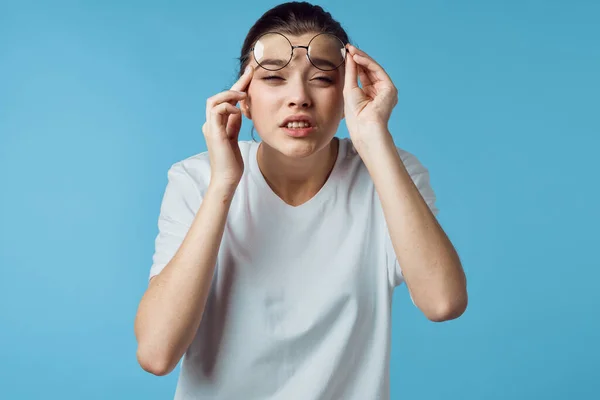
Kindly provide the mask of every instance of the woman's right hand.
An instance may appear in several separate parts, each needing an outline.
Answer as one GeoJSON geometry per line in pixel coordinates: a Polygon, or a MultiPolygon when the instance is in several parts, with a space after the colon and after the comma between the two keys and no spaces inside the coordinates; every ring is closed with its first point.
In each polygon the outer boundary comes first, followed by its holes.
{"type": "Polygon", "coordinates": [[[206,108],[206,121],[202,128],[208,150],[211,169],[211,185],[227,191],[233,194],[239,183],[243,174],[244,166],[238,142],[242,119],[241,110],[235,105],[240,101],[246,100],[247,95],[246,90],[252,78],[254,70],[251,66],[230,89],[208,98],[206,108]]]}

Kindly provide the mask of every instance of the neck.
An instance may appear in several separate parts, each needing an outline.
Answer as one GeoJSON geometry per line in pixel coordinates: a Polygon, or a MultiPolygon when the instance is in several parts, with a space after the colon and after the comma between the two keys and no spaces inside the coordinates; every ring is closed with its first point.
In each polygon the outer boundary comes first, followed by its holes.
{"type": "Polygon", "coordinates": [[[271,189],[286,203],[295,206],[303,204],[319,192],[327,180],[335,164],[337,157],[340,139],[334,138],[329,144],[317,152],[308,157],[300,158],[290,158],[261,142],[258,149],[257,160],[260,170],[271,189]]]}

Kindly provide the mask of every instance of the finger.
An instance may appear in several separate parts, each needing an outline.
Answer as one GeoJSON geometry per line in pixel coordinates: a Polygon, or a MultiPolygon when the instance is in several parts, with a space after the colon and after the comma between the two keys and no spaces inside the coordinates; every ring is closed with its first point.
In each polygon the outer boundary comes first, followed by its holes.
{"type": "MultiPolygon", "coordinates": [[[[244,73],[232,87],[231,89],[237,91],[246,92],[250,83],[252,80],[255,69],[252,65],[248,65],[245,70],[244,73]]],[[[242,98],[241,105],[245,107],[247,105],[242,98]]]]}
{"type": "Polygon", "coordinates": [[[241,114],[236,114],[238,113],[229,115],[226,126],[226,130],[227,136],[230,140],[235,140],[236,142],[240,131],[242,122],[242,118],[241,114]]]}
{"type": "Polygon", "coordinates": [[[227,103],[233,106],[239,101],[245,99],[248,93],[231,90],[227,90],[219,93],[207,99],[206,114],[206,119],[209,120],[211,111],[213,108],[223,103],[227,103]]]}
{"type": "MultiPolygon", "coordinates": [[[[365,71],[361,66],[357,65],[356,64],[356,68],[360,82],[362,85],[362,87],[372,84],[371,80],[368,77],[365,71]]],[[[359,49],[354,46],[349,44],[348,47],[350,57],[348,57],[353,59],[353,55],[358,53],[359,49]]]]}
{"type": "Polygon", "coordinates": [[[357,72],[357,66],[351,55],[346,57],[345,79],[344,84],[344,91],[349,91],[353,89],[358,87],[357,72]]]}
{"type": "Polygon", "coordinates": [[[369,86],[373,84],[373,83],[369,77],[365,70],[362,66],[357,66],[358,74],[358,76],[363,88],[366,86],[369,86]]]}
{"type": "Polygon", "coordinates": [[[209,119],[212,130],[211,134],[218,134],[216,133],[226,129],[226,124],[229,116],[233,114],[237,114],[241,113],[240,109],[226,102],[219,104],[211,109],[210,114],[210,119],[209,119]]]}
{"type": "Polygon", "coordinates": [[[372,82],[383,81],[389,81],[391,84],[391,80],[389,76],[381,66],[371,58],[357,53],[355,53],[352,57],[355,62],[366,70],[366,74],[367,73],[372,82]]]}
{"type": "Polygon", "coordinates": [[[207,107],[211,108],[216,106],[221,103],[234,101],[236,102],[245,98],[246,98],[247,94],[246,92],[231,90],[226,90],[215,95],[211,97],[207,100],[207,107]]]}
{"type": "Polygon", "coordinates": [[[357,48],[357,47],[350,45],[349,48],[351,54],[354,60],[360,65],[364,67],[368,70],[369,75],[371,75],[373,80],[378,81],[382,81],[387,80],[391,82],[391,79],[384,69],[370,56],[364,51],[357,48]]]}
{"type": "Polygon", "coordinates": [[[253,77],[254,69],[251,65],[248,65],[244,73],[238,80],[231,88],[231,90],[241,91],[245,91],[253,77]]]}
{"type": "Polygon", "coordinates": [[[373,60],[374,59],[370,56],[364,51],[352,45],[349,45],[349,50],[352,55],[357,54],[358,54],[371,59],[373,60]]]}

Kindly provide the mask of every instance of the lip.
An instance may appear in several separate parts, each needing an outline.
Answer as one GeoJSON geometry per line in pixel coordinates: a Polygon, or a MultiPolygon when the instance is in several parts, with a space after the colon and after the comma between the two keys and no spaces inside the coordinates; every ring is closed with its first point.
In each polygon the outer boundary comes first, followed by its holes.
{"type": "Polygon", "coordinates": [[[305,137],[309,136],[315,129],[313,126],[305,128],[288,128],[284,126],[282,128],[286,133],[289,136],[298,138],[305,137]]]}

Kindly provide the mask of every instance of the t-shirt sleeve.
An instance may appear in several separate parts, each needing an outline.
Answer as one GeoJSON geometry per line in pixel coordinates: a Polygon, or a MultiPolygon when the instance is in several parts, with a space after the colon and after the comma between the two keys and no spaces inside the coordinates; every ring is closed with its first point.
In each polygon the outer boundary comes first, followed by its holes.
{"type": "MultiPolygon", "coordinates": [[[[429,172],[414,155],[400,149],[398,149],[400,156],[416,187],[434,215],[437,216],[439,211],[436,205],[436,196],[431,186],[429,172]]],[[[385,232],[385,244],[386,258],[388,261],[388,276],[393,287],[399,286],[404,280],[401,267],[395,253],[387,225],[384,218],[385,232]]]]}
{"type": "Polygon", "coordinates": [[[181,162],[173,165],[168,172],[168,181],[162,201],[158,221],[158,234],[155,240],[155,249],[149,279],[160,273],[172,258],[178,249],[186,235],[194,219],[202,200],[199,189],[184,167],[181,162]]]}

